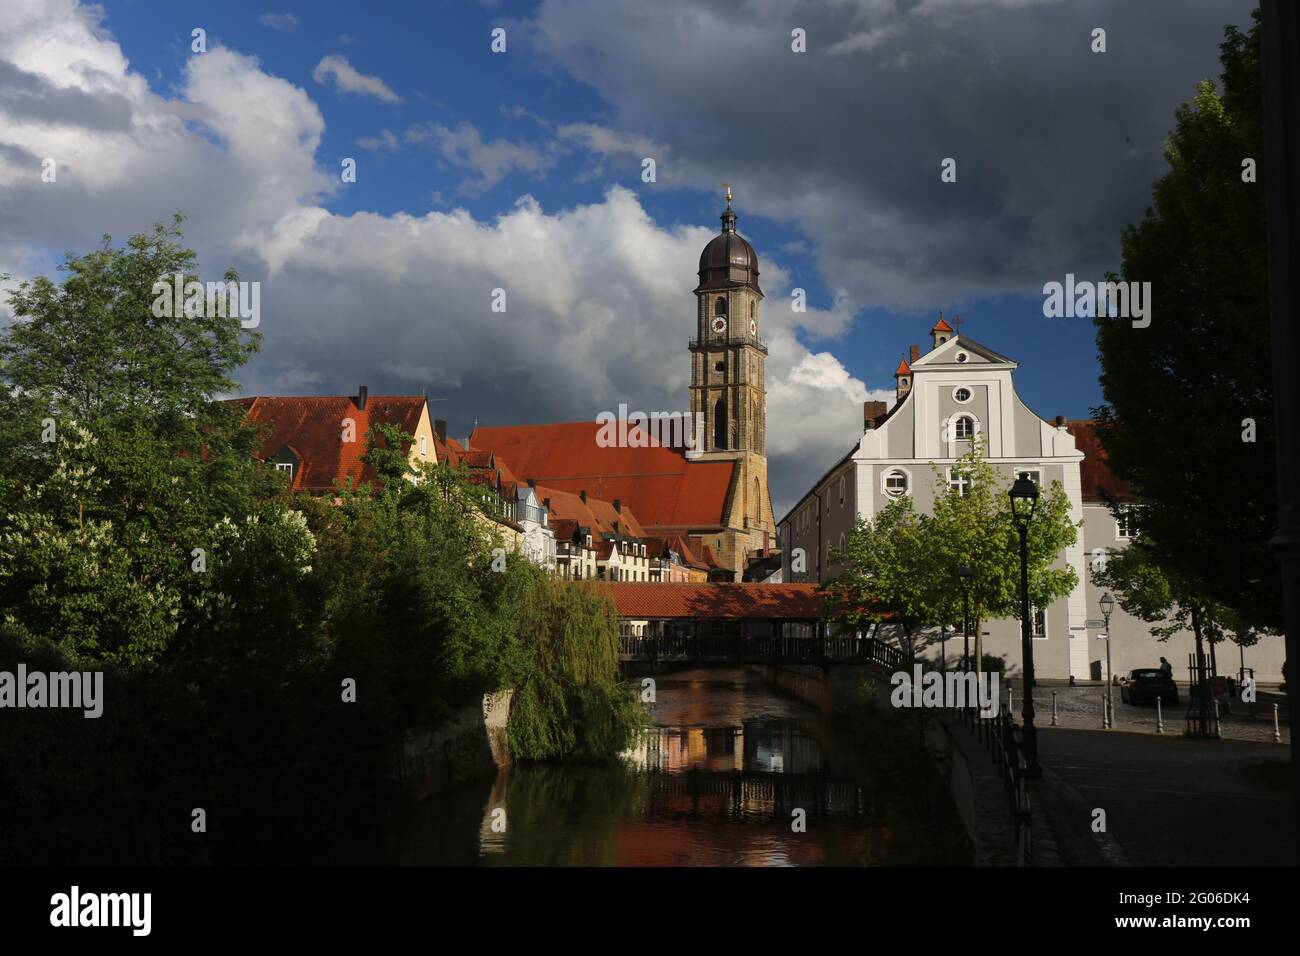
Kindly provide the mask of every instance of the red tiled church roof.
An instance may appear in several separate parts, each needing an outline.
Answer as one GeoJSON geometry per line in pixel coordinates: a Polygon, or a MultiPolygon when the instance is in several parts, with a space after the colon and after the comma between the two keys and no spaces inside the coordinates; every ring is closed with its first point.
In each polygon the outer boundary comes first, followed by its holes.
{"type": "Polygon", "coordinates": [[[895,377],[902,375],[907,375],[911,373],[910,367],[905,358],[901,360],[895,373],[895,377]]]}
{"type": "Polygon", "coordinates": [[[945,332],[949,333],[953,332],[952,327],[941,317],[932,328],[931,332],[945,332]]]}
{"type": "Polygon", "coordinates": [[[635,582],[603,582],[596,587],[608,589],[620,617],[634,619],[673,618],[697,618],[747,620],[786,619],[812,621],[821,616],[822,600],[815,583],[776,584],[736,583],[635,582]]]}
{"type": "Polygon", "coordinates": [[[371,426],[379,424],[396,425],[409,434],[415,433],[426,404],[423,396],[369,396],[364,410],[357,408],[356,399],[349,396],[324,396],[290,397],[254,396],[231,401],[245,408],[251,421],[270,426],[255,457],[264,460],[274,457],[287,446],[300,461],[294,471],[291,487],[293,491],[326,492],[336,489],[335,482],[351,478],[355,485],[375,480],[374,470],[362,462],[366,449],[366,434],[371,426]],[[343,422],[348,417],[355,422],[355,442],[342,442],[343,422]]]}
{"type": "Polygon", "coordinates": [[[689,462],[682,449],[665,447],[599,447],[596,439],[602,424],[591,422],[523,426],[478,427],[469,440],[474,450],[489,449],[508,459],[520,479],[532,479],[551,488],[576,493],[583,490],[608,502],[619,498],[647,528],[694,528],[723,526],[725,518],[723,514],[735,467],[732,461],[689,462]]]}
{"type": "Polygon", "coordinates": [[[1081,497],[1083,501],[1101,501],[1103,490],[1116,500],[1124,500],[1131,497],[1131,491],[1128,484],[1114,475],[1108,465],[1108,456],[1101,442],[1096,420],[1069,420],[1066,425],[1067,431],[1075,438],[1076,446],[1085,456],[1080,463],[1081,483],[1081,497]]]}

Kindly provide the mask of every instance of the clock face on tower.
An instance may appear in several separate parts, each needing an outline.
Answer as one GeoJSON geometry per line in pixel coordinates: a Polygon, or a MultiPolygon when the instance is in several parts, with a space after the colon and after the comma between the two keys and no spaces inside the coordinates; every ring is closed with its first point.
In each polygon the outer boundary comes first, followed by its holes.
{"type": "Polygon", "coordinates": [[[726,327],[726,322],[725,318],[718,316],[713,319],[712,328],[715,333],[721,333],[725,331],[726,327]]]}
{"type": "Polygon", "coordinates": [[[757,337],[757,325],[755,320],[751,318],[749,325],[749,332],[752,337],[757,337]]]}

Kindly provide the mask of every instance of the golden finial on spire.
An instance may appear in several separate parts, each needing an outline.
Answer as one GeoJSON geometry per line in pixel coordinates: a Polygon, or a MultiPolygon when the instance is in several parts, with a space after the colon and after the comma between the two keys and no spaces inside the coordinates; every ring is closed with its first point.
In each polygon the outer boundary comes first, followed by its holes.
{"type": "Polygon", "coordinates": [[[725,198],[729,209],[733,200],[732,199],[731,184],[723,182],[722,184],[726,191],[725,198]]]}

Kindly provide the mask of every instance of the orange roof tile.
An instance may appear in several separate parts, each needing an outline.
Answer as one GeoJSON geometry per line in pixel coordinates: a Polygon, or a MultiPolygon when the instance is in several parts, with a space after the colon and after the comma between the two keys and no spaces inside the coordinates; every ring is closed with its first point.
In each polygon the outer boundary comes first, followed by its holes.
{"type": "Polygon", "coordinates": [[[600,447],[596,440],[601,425],[595,421],[527,426],[478,427],[469,441],[474,449],[490,449],[509,460],[516,474],[552,488],[575,493],[581,490],[606,501],[621,499],[625,510],[632,509],[645,528],[677,528],[722,527],[724,509],[735,469],[734,461],[693,462],[686,460],[683,449],[663,447],[600,447]]]}
{"type": "Polygon", "coordinates": [[[270,426],[255,457],[264,460],[272,458],[288,445],[299,460],[291,486],[293,491],[324,492],[335,490],[335,482],[351,478],[355,485],[375,480],[374,470],[362,462],[366,449],[366,433],[373,424],[395,424],[408,433],[415,432],[427,403],[422,396],[371,396],[362,411],[352,396],[314,396],[300,397],[254,396],[230,401],[244,407],[251,421],[270,426]],[[355,422],[355,442],[342,442],[344,418],[355,422]]]}
{"type": "Polygon", "coordinates": [[[602,582],[593,586],[608,590],[620,617],[634,619],[665,618],[755,620],[818,620],[821,614],[822,598],[815,583],[776,584],[742,583],[631,582],[602,582]]]}
{"type": "Polygon", "coordinates": [[[934,332],[943,332],[952,333],[953,331],[952,327],[941,317],[940,318],[931,331],[934,332]]]}
{"type": "Polygon", "coordinates": [[[895,373],[895,377],[902,375],[906,375],[911,374],[910,366],[908,364],[905,358],[901,360],[895,373]]]}
{"type": "Polygon", "coordinates": [[[1131,490],[1127,482],[1115,476],[1108,466],[1108,456],[1102,444],[1095,419],[1066,421],[1066,429],[1076,440],[1076,446],[1085,456],[1080,463],[1081,497],[1082,501],[1101,501],[1103,491],[1116,500],[1125,500],[1131,498],[1131,490]]]}

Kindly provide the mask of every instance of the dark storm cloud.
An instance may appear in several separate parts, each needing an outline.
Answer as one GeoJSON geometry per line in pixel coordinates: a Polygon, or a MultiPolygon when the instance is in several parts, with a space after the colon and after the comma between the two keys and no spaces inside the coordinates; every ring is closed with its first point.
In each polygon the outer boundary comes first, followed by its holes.
{"type": "Polygon", "coordinates": [[[59,87],[40,75],[28,72],[5,60],[0,60],[0,107],[11,116],[36,121],[42,124],[81,127],[105,132],[124,131],[130,128],[132,112],[131,103],[124,97],[114,93],[95,93],[73,87],[59,87]]]}
{"type": "Polygon", "coordinates": [[[795,224],[809,237],[829,284],[847,287],[857,307],[876,304],[935,305],[969,294],[1034,290],[1066,271],[1095,275],[1116,265],[1120,228],[1141,216],[1164,165],[1162,147],[1178,103],[1191,97],[1198,80],[1218,77],[1217,49],[1225,23],[1247,24],[1253,3],[1242,0],[1069,3],[923,1],[801,4],[779,0],[681,0],[613,5],[592,0],[545,0],[534,24],[543,52],[612,101],[620,130],[667,143],[677,169],[660,170],[661,179],[713,190],[721,179],[736,183],[740,207],[795,224]],[[797,26],[807,31],[808,53],[792,54],[790,33],[797,26]],[[939,181],[944,157],[957,159],[957,184],[939,181]],[[1090,51],[1093,28],[1106,29],[1107,53],[1090,51]]]}

